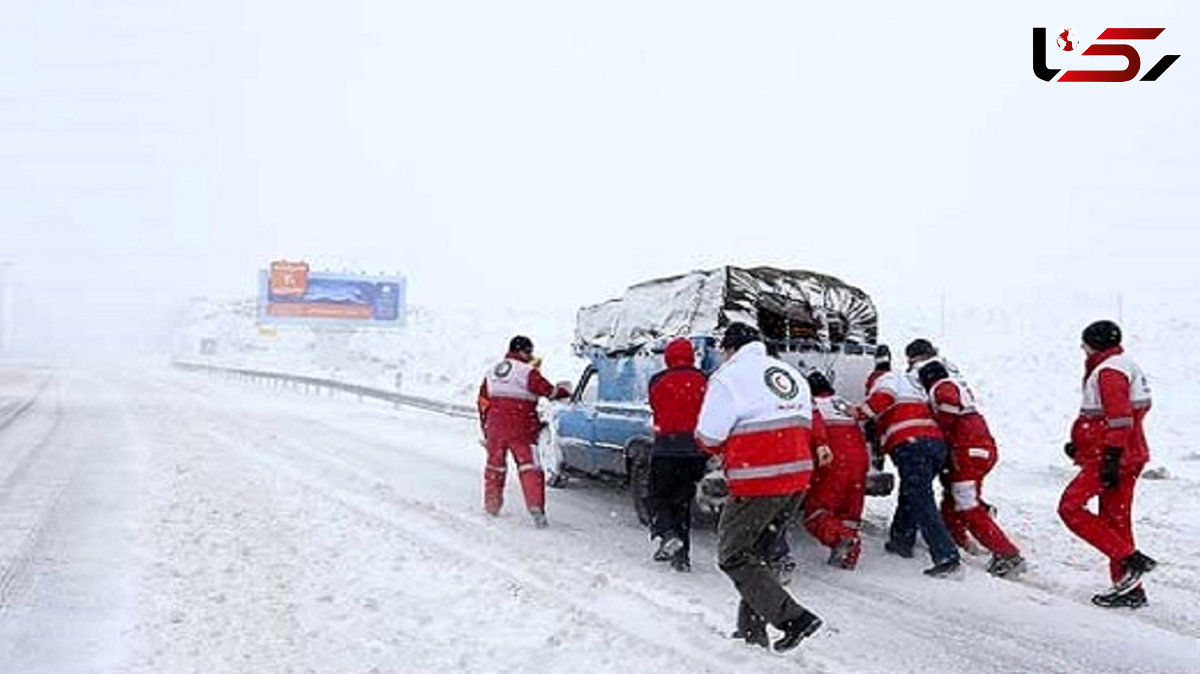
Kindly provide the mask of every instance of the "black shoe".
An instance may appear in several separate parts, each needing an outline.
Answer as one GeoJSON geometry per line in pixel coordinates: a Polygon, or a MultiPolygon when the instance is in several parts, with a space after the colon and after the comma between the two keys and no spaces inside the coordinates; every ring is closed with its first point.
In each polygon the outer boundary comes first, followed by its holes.
{"type": "Polygon", "coordinates": [[[1137,585],[1143,575],[1151,571],[1157,566],[1157,562],[1139,551],[1136,551],[1121,561],[1121,565],[1124,570],[1124,574],[1112,587],[1113,592],[1121,594],[1129,591],[1137,585]]]}
{"type": "Polygon", "coordinates": [[[784,652],[796,647],[802,640],[812,635],[822,624],[821,618],[805,610],[801,616],[784,622],[779,627],[784,631],[784,635],[774,642],[773,649],[777,652],[784,652]]]}
{"type": "Polygon", "coordinates": [[[657,539],[659,544],[657,549],[653,555],[653,560],[657,562],[666,562],[671,560],[671,554],[666,549],[666,545],[667,539],[664,537],[658,537],[657,539]]]}
{"type": "Polygon", "coordinates": [[[678,572],[691,572],[690,559],[681,553],[675,555],[670,561],[671,568],[678,572]]]}
{"type": "Polygon", "coordinates": [[[1101,607],[1110,608],[1130,608],[1135,609],[1140,608],[1146,605],[1147,599],[1144,591],[1142,587],[1138,586],[1124,593],[1120,593],[1113,591],[1107,593],[1094,595],[1091,600],[1093,604],[1101,607]]]}
{"type": "Polygon", "coordinates": [[[543,511],[531,510],[530,514],[536,528],[541,529],[548,527],[548,521],[543,511]]]}
{"type": "Polygon", "coordinates": [[[924,570],[924,574],[931,577],[942,578],[952,577],[958,574],[961,569],[961,562],[957,559],[951,559],[935,564],[934,566],[924,570]]]}
{"type": "Polygon", "coordinates": [[[676,557],[684,548],[684,542],[679,537],[673,536],[661,538],[659,547],[654,556],[654,561],[670,561],[676,557]]]}
{"type": "Polygon", "coordinates": [[[860,539],[851,537],[839,540],[831,550],[827,563],[832,566],[848,570],[853,570],[856,566],[857,560],[860,554],[861,546],[860,539]]]}
{"type": "Polygon", "coordinates": [[[742,639],[748,644],[758,646],[766,649],[769,645],[769,640],[765,629],[751,630],[735,629],[730,636],[735,639],[742,639]]]}
{"type": "Polygon", "coordinates": [[[1025,568],[1025,560],[1021,555],[1015,554],[1002,556],[994,554],[987,569],[989,574],[1000,578],[1013,577],[1020,574],[1025,568]]]}
{"type": "Polygon", "coordinates": [[[890,540],[884,543],[884,548],[886,552],[896,555],[906,559],[910,559],[914,557],[914,553],[912,547],[902,547],[890,540]]]}

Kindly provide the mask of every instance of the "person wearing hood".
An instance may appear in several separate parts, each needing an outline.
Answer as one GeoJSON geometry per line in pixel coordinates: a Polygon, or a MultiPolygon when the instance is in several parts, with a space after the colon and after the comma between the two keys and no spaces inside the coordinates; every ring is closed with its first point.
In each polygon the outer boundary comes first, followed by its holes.
{"type": "Polygon", "coordinates": [[[722,510],[718,526],[718,566],[729,576],[740,596],[735,636],[753,645],[768,646],[767,624],[773,625],[784,633],[772,645],[776,652],[791,650],[820,627],[822,620],[797,602],[770,570],[761,541],[772,525],[795,518],[812,475],[812,403],[807,382],[794,367],[769,356],[758,329],[736,321],[728,325],[719,344],[725,361],[710,377],[697,424],[696,436],[703,450],[721,457],[730,495],[722,510]]]}
{"type": "Polygon", "coordinates": [[[695,366],[694,348],[688,339],[679,336],[668,343],[664,353],[666,369],[655,374],[649,382],[649,401],[653,418],[654,442],[651,453],[648,504],[651,515],[651,537],[660,545],[654,555],[655,561],[669,562],[676,571],[690,571],[690,536],[691,504],[695,496],[696,486],[705,474],[707,456],[700,451],[694,437],[697,421],[707,385],[707,376],[695,366]]]}
{"type": "Polygon", "coordinates": [[[544,475],[533,450],[542,426],[536,409],[539,396],[557,399],[569,397],[569,392],[554,386],[532,365],[534,346],[528,337],[519,334],[511,339],[505,357],[488,371],[479,389],[477,405],[487,453],[484,481],[484,508],[489,515],[497,516],[501,510],[507,469],[507,454],[511,453],[517,466],[525,503],[536,527],[546,527],[544,475]]]}
{"type": "Polygon", "coordinates": [[[1143,430],[1144,419],[1151,406],[1151,395],[1144,372],[1124,351],[1121,345],[1122,335],[1118,325],[1110,320],[1101,320],[1089,324],[1082,334],[1082,347],[1086,355],[1081,408],[1071,430],[1071,439],[1063,449],[1080,470],[1063,492],[1058,509],[1062,521],[1071,531],[1107,556],[1112,586],[1110,590],[1093,596],[1092,601],[1098,606],[1139,608],[1147,603],[1140,579],[1158,563],[1137,549],[1134,540],[1131,509],[1136,482],[1149,458],[1149,450],[1143,430]],[[1099,511],[1096,515],[1087,509],[1087,502],[1099,496],[1099,511]]]}

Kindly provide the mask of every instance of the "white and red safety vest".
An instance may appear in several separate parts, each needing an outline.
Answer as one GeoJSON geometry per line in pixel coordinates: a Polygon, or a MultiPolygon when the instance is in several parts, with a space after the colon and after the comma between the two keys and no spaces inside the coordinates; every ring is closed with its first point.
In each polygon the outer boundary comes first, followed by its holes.
{"type": "Polygon", "coordinates": [[[929,392],[930,401],[936,421],[942,432],[949,447],[953,449],[995,449],[995,442],[984,418],[979,411],[973,392],[963,381],[952,376],[935,383],[929,392]]]}
{"type": "Polygon", "coordinates": [[[535,442],[541,426],[537,411],[537,397],[554,395],[556,389],[538,371],[518,354],[508,353],[506,357],[489,370],[481,385],[477,402],[485,435],[490,438],[501,437],[507,440],[531,443],[535,442]]]}
{"type": "Polygon", "coordinates": [[[708,452],[723,454],[726,479],[732,496],[785,496],[805,490],[809,484],[813,467],[811,447],[812,407],[809,387],[803,376],[794,367],[767,355],[763,342],[751,342],[744,345],[711,376],[701,409],[696,432],[697,440],[708,452]]]}
{"type": "Polygon", "coordinates": [[[841,470],[866,472],[870,457],[864,434],[861,429],[852,404],[837,395],[822,395],[814,398],[814,420],[820,419],[820,423],[814,424],[814,445],[824,444],[829,447],[834,458],[834,463],[841,470]]]}
{"type": "Polygon", "coordinates": [[[1086,364],[1080,413],[1072,429],[1072,440],[1076,447],[1076,462],[1100,458],[1105,447],[1117,447],[1125,450],[1123,461],[1144,462],[1149,459],[1149,452],[1143,429],[1143,420],[1151,405],[1151,393],[1145,374],[1133,360],[1124,354],[1120,346],[1088,356],[1086,364]]]}
{"type": "Polygon", "coordinates": [[[876,428],[883,451],[887,453],[904,443],[920,438],[943,438],[931,413],[926,394],[922,387],[909,376],[889,371],[876,379],[861,410],[867,417],[876,419],[876,428]]]}

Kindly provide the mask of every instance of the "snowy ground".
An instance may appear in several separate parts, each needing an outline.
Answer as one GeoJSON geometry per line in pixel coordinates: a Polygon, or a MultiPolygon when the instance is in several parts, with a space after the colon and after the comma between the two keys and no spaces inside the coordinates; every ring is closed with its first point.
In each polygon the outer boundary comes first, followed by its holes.
{"type": "Polygon", "coordinates": [[[473,405],[482,374],[501,357],[510,338],[519,332],[532,338],[544,362],[543,370],[553,381],[576,380],[586,363],[574,357],[570,347],[573,340],[573,312],[516,309],[511,307],[477,307],[433,310],[422,306],[408,306],[406,326],[399,329],[370,328],[353,331],[342,328],[311,328],[303,326],[257,326],[253,300],[221,303],[195,300],[174,342],[176,359],[320,377],[415,395],[473,405]],[[214,339],[217,353],[203,356],[198,350],[202,338],[214,339]]]}
{"type": "Polygon", "coordinates": [[[1146,583],[1153,604],[1139,612],[1106,612],[1088,605],[1088,595],[1105,583],[1101,560],[1056,524],[1053,505],[1069,470],[1064,461],[1022,450],[996,472],[993,501],[1035,565],[1021,583],[991,579],[976,559],[961,583],[921,577],[922,560],[898,560],[878,552],[889,501],[870,502],[867,551],[859,571],[848,573],[823,566],[823,553],[800,537],[794,593],[827,621],[827,628],[790,655],[777,656],[729,640],[736,593],[715,567],[712,534],[699,534],[693,575],[677,575],[648,561],[649,544],[619,490],[579,483],[549,494],[550,530],[534,530],[520,512],[518,492],[510,488],[507,513],[494,521],[479,512],[482,456],[473,422],[166,370],[38,371],[0,369],[0,669],[6,672],[628,672],[632,668],[657,672],[1200,672],[1200,583],[1197,482],[1187,477],[1141,483],[1137,527],[1147,550],[1165,562],[1146,583]]]}

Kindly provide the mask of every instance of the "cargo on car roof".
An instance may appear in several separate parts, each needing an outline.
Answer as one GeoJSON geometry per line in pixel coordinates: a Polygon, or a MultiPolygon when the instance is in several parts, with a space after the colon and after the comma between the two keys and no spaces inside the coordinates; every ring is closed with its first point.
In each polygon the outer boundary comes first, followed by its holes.
{"type": "Polygon", "coordinates": [[[726,266],[638,283],[628,288],[621,298],[581,308],[577,314],[574,348],[577,354],[631,352],[676,335],[718,335],[730,322],[739,321],[758,326],[769,346],[779,351],[816,350],[872,352],[877,339],[878,319],[874,303],[864,291],[835,277],[806,270],[786,270],[763,266],[750,268],[726,266]]]}

